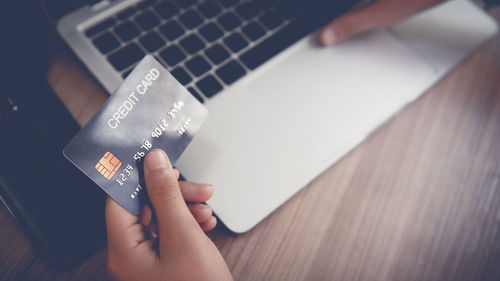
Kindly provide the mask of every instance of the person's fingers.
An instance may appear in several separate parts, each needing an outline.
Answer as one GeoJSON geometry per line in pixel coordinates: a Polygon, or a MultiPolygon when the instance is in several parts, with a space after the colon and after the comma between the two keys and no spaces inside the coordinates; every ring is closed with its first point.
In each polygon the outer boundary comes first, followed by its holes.
{"type": "Polygon", "coordinates": [[[188,236],[193,235],[197,231],[201,231],[187,207],[180,190],[176,175],[165,152],[161,150],[154,149],[146,155],[144,164],[146,187],[150,200],[156,213],[160,242],[160,252],[168,254],[172,253],[172,250],[184,244],[183,242],[188,236]]]}
{"type": "Polygon", "coordinates": [[[369,5],[343,15],[336,19],[326,26],[320,31],[319,38],[320,43],[324,45],[329,45],[340,40],[347,38],[364,31],[386,27],[391,25],[419,11],[441,2],[443,0],[419,0],[421,1],[408,0],[404,1],[400,0],[379,0],[369,5]]]}
{"type": "Polygon", "coordinates": [[[153,220],[148,226],[149,232],[149,233],[151,236],[151,238],[156,238],[158,235],[158,229],[156,221],[153,220]]]}
{"type": "Polygon", "coordinates": [[[144,225],[147,226],[150,224],[153,218],[153,213],[151,209],[148,205],[145,205],[139,217],[139,222],[144,225]]]}
{"type": "Polygon", "coordinates": [[[180,172],[176,169],[175,168],[173,169],[176,176],[177,181],[178,180],[180,176],[180,172]]]}
{"type": "Polygon", "coordinates": [[[212,197],[214,189],[211,185],[204,184],[200,184],[184,181],[180,181],[179,183],[182,195],[185,201],[193,202],[198,203],[204,202],[208,200],[212,197]]]}
{"type": "Polygon", "coordinates": [[[212,210],[208,205],[202,204],[189,204],[188,207],[196,221],[199,223],[204,223],[208,221],[212,216],[212,210]]]}
{"type": "Polygon", "coordinates": [[[217,223],[217,222],[216,218],[212,216],[207,222],[200,224],[201,227],[203,231],[209,231],[215,228],[217,223]]]}
{"type": "Polygon", "coordinates": [[[116,251],[126,251],[134,247],[144,241],[145,237],[140,224],[138,224],[138,218],[130,213],[117,203],[115,200],[108,196],[106,203],[106,223],[108,239],[108,246],[112,248],[116,251]]]}
{"type": "Polygon", "coordinates": [[[145,240],[147,240],[156,239],[158,236],[158,231],[157,226],[155,221],[154,220],[148,225],[143,226],[143,228],[145,235],[145,240]]]}

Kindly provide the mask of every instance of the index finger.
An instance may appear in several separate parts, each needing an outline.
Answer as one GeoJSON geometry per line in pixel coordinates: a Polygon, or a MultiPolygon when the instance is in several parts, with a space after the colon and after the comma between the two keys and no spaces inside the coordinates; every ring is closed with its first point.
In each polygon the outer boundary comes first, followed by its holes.
{"type": "Polygon", "coordinates": [[[380,0],[345,14],[334,20],[323,28],[320,33],[320,42],[324,45],[328,45],[335,42],[352,36],[365,31],[389,26],[424,9],[437,4],[444,0],[422,0],[418,1],[410,0],[405,1],[397,0],[380,0]]]}

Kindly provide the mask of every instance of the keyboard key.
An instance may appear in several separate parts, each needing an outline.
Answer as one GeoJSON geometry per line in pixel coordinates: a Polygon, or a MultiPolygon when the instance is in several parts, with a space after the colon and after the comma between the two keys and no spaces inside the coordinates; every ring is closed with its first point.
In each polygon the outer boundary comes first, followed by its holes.
{"type": "Polygon", "coordinates": [[[149,30],[158,25],[160,22],[159,18],[151,11],[146,11],[135,18],[135,20],[141,28],[145,31],[149,30]]]}
{"type": "Polygon", "coordinates": [[[138,40],[144,48],[149,52],[153,52],[157,50],[165,45],[165,41],[159,36],[157,32],[153,31],[142,37],[138,40]]]}
{"type": "Polygon", "coordinates": [[[134,38],[138,36],[140,33],[139,29],[130,21],[126,21],[119,25],[114,28],[114,32],[118,35],[121,40],[125,42],[129,41],[134,38]]]}
{"type": "Polygon", "coordinates": [[[276,5],[276,1],[262,0],[253,0],[252,2],[256,4],[261,10],[265,10],[268,9],[273,6],[276,5]]]}
{"type": "Polygon", "coordinates": [[[228,85],[230,85],[240,78],[245,75],[246,71],[237,61],[233,60],[220,67],[217,71],[216,69],[216,73],[222,81],[228,85]]]}
{"type": "Polygon", "coordinates": [[[200,14],[193,10],[190,10],[184,13],[179,16],[180,21],[189,29],[192,29],[198,26],[202,23],[203,23],[203,19],[200,14]]]}
{"type": "Polygon", "coordinates": [[[227,31],[230,31],[241,25],[242,22],[241,21],[235,14],[231,12],[228,12],[224,14],[217,19],[218,23],[222,25],[227,31]]]}
{"type": "Polygon", "coordinates": [[[205,45],[201,39],[195,34],[191,34],[180,41],[181,46],[190,54],[193,54],[204,48],[205,45]]]}
{"type": "Polygon", "coordinates": [[[185,85],[191,82],[192,81],[192,77],[181,67],[179,67],[171,71],[171,74],[183,85],[185,85]]]}
{"type": "Polygon", "coordinates": [[[189,87],[188,90],[200,103],[204,103],[204,101],[200,94],[192,87],[189,87]]]}
{"type": "Polygon", "coordinates": [[[174,4],[172,2],[168,1],[169,2],[164,2],[157,4],[154,8],[155,10],[162,18],[167,19],[168,19],[175,15],[179,13],[179,11],[178,7],[174,4]]]}
{"type": "Polygon", "coordinates": [[[209,74],[202,79],[196,83],[196,85],[205,96],[209,98],[213,96],[219,92],[223,89],[222,85],[211,75],[209,74]]]}
{"type": "Polygon", "coordinates": [[[288,19],[292,19],[298,16],[301,12],[303,8],[303,3],[296,2],[289,4],[285,3],[281,3],[277,5],[276,9],[277,11],[283,18],[288,19]]]}
{"type": "Polygon", "coordinates": [[[259,10],[257,6],[252,2],[245,2],[245,3],[238,5],[235,9],[236,11],[243,19],[248,20],[256,16],[259,12],[259,10]]]}
{"type": "Polygon", "coordinates": [[[279,26],[283,23],[283,19],[275,12],[274,11],[270,11],[266,13],[259,18],[260,21],[268,30],[272,30],[279,26]]]}
{"type": "Polygon", "coordinates": [[[209,48],[205,51],[205,53],[210,60],[215,64],[219,64],[229,58],[230,56],[229,52],[221,45],[219,44],[215,44],[215,45],[209,48]]]}
{"type": "Polygon", "coordinates": [[[217,0],[225,7],[231,7],[237,4],[238,4],[238,0],[217,0]]]}
{"type": "Polygon", "coordinates": [[[223,32],[216,24],[212,23],[208,23],[199,29],[199,31],[204,38],[209,42],[212,42],[223,36],[223,32]]]}
{"type": "Polygon", "coordinates": [[[117,16],[119,20],[123,20],[127,19],[133,15],[135,14],[136,10],[134,7],[128,7],[117,14],[117,16]]]}
{"type": "Polygon", "coordinates": [[[109,18],[101,22],[86,30],[85,34],[87,37],[91,37],[102,31],[111,27],[116,24],[116,20],[113,18],[109,18]]]}
{"type": "Polygon", "coordinates": [[[210,70],[211,68],[210,64],[202,57],[199,55],[191,59],[186,62],[185,65],[189,70],[192,74],[198,77],[210,70]]]}
{"type": "Polygon", "coordinates": [[[243,33],[247,36],[250,40],[255,41],[262,37],[266,32],[263,27],[259,24],[257,22],[253,21],[242,28],[243,33]]]}
{"type": "Polygon", "coordinates": [[[185,32],[184,28],[177,22],[175,21],[170,21],[159,28],[163,35],[168,39],[172,41],[184,34],[185,32]]]}
{"type": "Polygon", "coordinates": [[[142,1],[138,4],[136,5],[137,9],[142,10],[147,8],[153,5],[154,3],[154,1],[152,0],[144,0],[142,1]]]}
{"type": "Polygon", "coordinates": [[[131,72],[132,72],[133,68],[130,68],[130,69],[126,71],[123,73],[122,74],[122,78],[125,79],[126,79],[131,72]]]}
{"type": "Polygon", "coordinates": [[[187,57],[186,56],[184,52],[178,47],[174,45],[173,45],[169,47],[160,52],[161,57],[169,66],[173,66],[177,64],[187,57]]]}
{"type": "Polygon", "coordinates": [[[241,50],[247,46],[248,46],[248,41],[245,39],[243,37],[240,33],[235,33],[231,35],[223,40],[224,42],[229,48],[231,50],[235,53],[241,50]]]}
{"type": "Polygon", "coordinates": [[[188,8],[192,6],[196,3],[196,0],[176,0],[176,1],[179,5],[180,6],[183,8],[188,8]]]}
{"type": "Polygon", "coordinates": [[[120,46],[120,43],[117,38],[113,34],[109,32],[105,32],[94,39],[92,41],[96,48],[103,54],[105,54],[115,49],[120,46]]]}
{"type": "Polygon", "coordinates": [[[108,58],[108,60],[113,66],[117,71],[120,71],[135,63],[141,59],[146,55],[139,47],[136,43],[130,43],[130,44],[119,50],[111,54],[108,58]]]}
{"type": "Polygon", "coordinates": [[[204,2],[198,6],[198,10],[207,18],[209,19],[215,16],[221,12],[221,7],[214,1],[209,0],[204,2]]]}
{"type": "Polygon", "coordinates": [[[168,68],[168,65],[163,61],[159,55],[159,53],[157,54],[149,54],[152,55],[164,68],[168,68]]]}
{"type": "Polygon", "coordinates": [[[292,25],[288,25],[271,36],[267,38],[261,42],[257,45],[248,50],[244,53],[240,55],[240,60],[251,70],[253,70],[271,58],[297,41],[310,31],[306,29],[298,31],[297,33],[298,29],[293,23],[292,25]]]}

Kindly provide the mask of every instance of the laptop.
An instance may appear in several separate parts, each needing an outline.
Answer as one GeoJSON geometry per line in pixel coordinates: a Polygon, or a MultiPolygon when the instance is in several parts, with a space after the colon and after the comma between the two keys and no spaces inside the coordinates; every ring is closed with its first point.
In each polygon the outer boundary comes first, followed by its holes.
{"type": "Polygon", "coordinates": [[[422,13],[392,29],[363,34],[332,47],[320,48],[313,37],[315,30],[356,6],[359,1],[239,0],[154,0],[74,1],[52,0],[45,3],[50,14],[52,7],[60,7],[55,13],[59,33],[107,91],[111,94],[145,54],[153,54],[209,110],[210,116],[202,129],[177,163],[177,167],[187,180],[214,184],[215,194],[208,203],[220,219],[230,230],[239,233],[249,230],[359,143],[375,129],[405,105],[417,98],[476,47],[496,32],[496,23],[474,4],[465,0],[449,1],[429,11],[422,13]],[[436,34],[447,34],[436,39],[436,34]]]}

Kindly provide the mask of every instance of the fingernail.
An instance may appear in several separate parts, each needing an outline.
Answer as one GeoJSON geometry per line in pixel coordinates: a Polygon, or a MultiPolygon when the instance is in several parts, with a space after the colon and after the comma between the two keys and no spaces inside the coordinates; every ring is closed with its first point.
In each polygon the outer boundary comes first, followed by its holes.
{"type": "Polygon", "coordinates": [[[337,37],[334,29],[333,28],[329,28],[324,30],[322,35],[323,43],[323,44],[328,45],[333,44],[337,39],[337,37]]]}
{"type": "Polygon", "coordinates": [[[206,191],[207,192],[212,194],[213,196],[214,190],[214,189],[213,185],[209,184],[205,185],[204,185],[200,188],[204,188],[206,191]]]}
{"type": "Polygon", "coordinates": [[[146,168],[150,171],[152,171],[161,168],[167,168],[168,166],[168,161],[165,155],[162,151],[157,150],[153,150],[147,154],[145,162],[146,168]]]}

